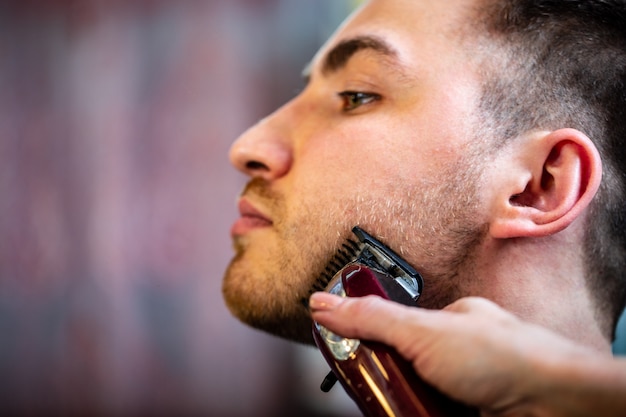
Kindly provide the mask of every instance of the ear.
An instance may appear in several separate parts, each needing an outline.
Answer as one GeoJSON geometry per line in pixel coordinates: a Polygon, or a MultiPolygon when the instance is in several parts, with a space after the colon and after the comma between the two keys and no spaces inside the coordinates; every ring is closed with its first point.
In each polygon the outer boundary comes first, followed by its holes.
{"type": "Polygon", "coordinates": [[[492,220],[490,226],[490,234],[496,238],[539,237],[554,234],[566,228],[582,213],[592,200],[600,184],[602,173],[601,159],[593,142],[580,131],[573,129],[561,129],[550,132],[544,132],[523,138],[515,144],[513,152],[506,156],[505,168],[500,170],[492,220]]]}

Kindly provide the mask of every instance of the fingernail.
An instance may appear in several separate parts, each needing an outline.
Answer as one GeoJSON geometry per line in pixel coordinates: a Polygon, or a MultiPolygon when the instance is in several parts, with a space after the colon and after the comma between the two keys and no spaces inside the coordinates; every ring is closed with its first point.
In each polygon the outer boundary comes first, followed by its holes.
{"type": "Polygon", "coordinates": [[[329,311],[335,309],[343,300],[341,297],[324,292],[315,292],[310,298],[309,302],[309,306],[311,310],[322,311],[329,311]]]}

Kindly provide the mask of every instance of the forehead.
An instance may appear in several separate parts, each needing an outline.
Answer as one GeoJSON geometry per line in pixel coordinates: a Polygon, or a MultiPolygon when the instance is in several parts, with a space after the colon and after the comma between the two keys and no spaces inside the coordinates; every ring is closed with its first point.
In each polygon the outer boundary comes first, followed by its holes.
{"type": "Polygon", "coordinates": [[[461,40],[462,34],[469,25],[469,20],[478,0],[372,0],[367,2],[350,17],[343,24],[318,53],[313,62],[320,64],[335,46],[347,40],[363,37],[373,37],[383,40],[393,51],[401,63],[410,67],[412,64],[437,61],[443,59],[459,59],[463,52],[461,40]]]}

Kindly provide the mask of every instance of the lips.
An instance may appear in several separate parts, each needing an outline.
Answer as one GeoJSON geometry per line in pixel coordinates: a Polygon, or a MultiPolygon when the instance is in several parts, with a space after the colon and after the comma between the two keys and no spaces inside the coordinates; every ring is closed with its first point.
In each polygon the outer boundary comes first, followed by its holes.
{"type": "Polygon", "coordinates": [[[236,220],[231,229],[231,236],[238,236],[243,235],[253,230],[271,226],[273,223],[270,219],[253,206],[249,201],[242,197],[238,204],[238,208],[241,216],[236,220]]]}

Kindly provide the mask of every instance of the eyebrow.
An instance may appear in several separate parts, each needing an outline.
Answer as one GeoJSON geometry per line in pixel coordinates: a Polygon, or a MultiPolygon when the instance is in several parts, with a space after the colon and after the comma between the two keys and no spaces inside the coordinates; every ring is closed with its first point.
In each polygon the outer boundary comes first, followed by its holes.
{"type": "Polygon", "coordinates": [[[371,36],[362,36],[343,41],[330,50],[325,57],[322,66],[322,72],[326,74],[335,72],[345,67],[351,58],[358,52],[364,50],[371,50],[388,57],[396,57],[397,55],[394,49],[382,39],[371,36]]]}
{"type": "MultiPolygon", "coordinates": [[[[324,56],[321,67],[322,74],[328,74],[336,72],[345,67],[351,58],[358,52],[364,50],[369,50],[390,58],[397,58],[397,52],[386,42],[382,39],[374,36],[361,36],[349,39],[341,42],[335,46],[324,56]]],[[[308,79],[311,72],[311,63],[302,72],[303,76],[308,79]]]]}

